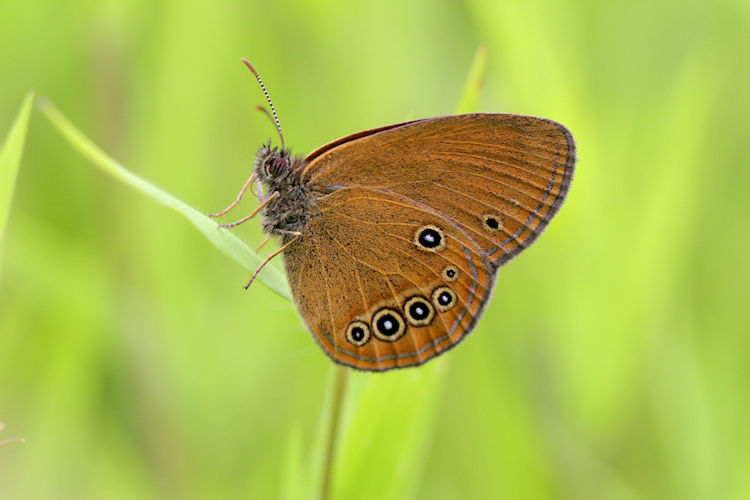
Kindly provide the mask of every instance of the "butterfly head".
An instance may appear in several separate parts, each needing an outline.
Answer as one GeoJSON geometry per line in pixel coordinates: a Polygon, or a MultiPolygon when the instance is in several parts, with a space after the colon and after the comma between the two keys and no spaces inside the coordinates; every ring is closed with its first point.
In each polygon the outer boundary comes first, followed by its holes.
{"type": "Polygon", "coordinates": [[[275,147],[271,148],[270,141],[261,147],[257,153],[254,167],[255,173],[258,179],[267,184],[274,184],[281,180],[288,178],[292,171],[292,158],[289,150],[281,149],[275,147]]]}

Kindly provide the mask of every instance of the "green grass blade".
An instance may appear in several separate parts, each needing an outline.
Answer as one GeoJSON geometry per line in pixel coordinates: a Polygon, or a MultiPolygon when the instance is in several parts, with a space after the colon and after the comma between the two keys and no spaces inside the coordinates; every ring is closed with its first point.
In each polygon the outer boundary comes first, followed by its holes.
{"type": "Polygon", "coordinates": [[[446,360],[434,360],[425,366],[378,375],[353,373],[350,390],[351,400],[345,409],[335,472],[332,498],[338,500],[370,496],[385,500],[419,498],[418,492],[431,444],[440,399],[448,367],[446,360]],[[377,464],[377,474],[373,474],[373,464],[377,464]]]}
{"type": "MultiPolygon", "coordinates": [[[[132,173],[104,152],[78,129],[47,99],[40,99],[39,108],[50,121],[78,152],[105,172],[156,202],[174,210],[186,218],[210,241],[223,253],[233,258],[249,271],[253,272],[263,260],[230,231],[219,227],[215,221],[158,187],[132,173]]],[[[266,266],[257,278],[273,291],[287,299],[291,297],[284,274],[274,267],[266,266]]]]}
{"type": "Polygon", "coordinates": [[[0,151],[0,252],[3,247],[4,235],[7,224],[18,171],[21,161],[30,115],[31,106],[34,98],[33,92],[29,92],[26,97],[16,118],[0,151]]]}
{"type": "Polygon", "coordinates": [[[309,475],[309,471],[303,466],[304,461],[302,448],[303,446],[303,439],[302,432],[299,426],[292,428],[287,437],[287,446],[283,456],[283,461],[281,469],[281,473],[280,500],[295,500],[307,498],[314,498],[314,494],[311,487],[309,475]]]}
{"type": "Polygon", "coordinates": [[[475,112],[478,109],[479,97],[485,71],[486,55],[486,48],[484,44],[480,44],[475,53],[475,55],[457,105],[454,111],[458,114],[475,112]]]}

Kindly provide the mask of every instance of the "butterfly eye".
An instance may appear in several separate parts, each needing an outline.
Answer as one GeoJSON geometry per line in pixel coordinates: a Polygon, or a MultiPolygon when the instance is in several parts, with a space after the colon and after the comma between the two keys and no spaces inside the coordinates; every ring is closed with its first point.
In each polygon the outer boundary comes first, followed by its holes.
{"type": "Polygon", "coordinates": [[[268,175],[274,177],[281,175],[285,171],[289,169],[289,159],[282,156],[274,156],[265,166],[267,176],[268,175]]]}
{"type": "Polygon", "coordinates": [[[415,296],[407,300],[404,305],[404,310],[407,321],[414,326],[425,326],[430,324],[434,316],[434,308],[427,299],[419,296],[415,296]]]}
{"type": "Polygon", "coordinates": [[[444,249],[446,246],[445,236],[441,229],[432,225],[427,225],[417,230],[415,234],[414,241],[418,248],[426,251],[437,252],[444,249]]]}
{"type": "Polygon", "coordinates": [[[402,317],[397,311],[391,309],[385,308],[375,313],[372,320],[373,333],[378,339],[389,342],[393,342],[399,339],[405,332],[406,326],[402,317]]]}
{"type": "Polygon", "coordinates": [[[444,268],[442,272],[442,276],[445,281],[452,282],[458,279],[459,272],[456,266],[449,265],[444,268]]]}
{"type": "Polygon", "coordinates": [[[495,232],[500,231],[503,229],[502,219],[498,216],[493,214],[486,214],[482,216],[483,223],[483,227],[487,230],[491,232],[495,232]]]}
{"type": "Polygon", "coordinates": [[[358,347],[362,346],[368,342],[370,338],[370,330],[368,325],[361,321],[353,321],[346,330],[346,339],[352,344],[358,347]]]}
{"type": "Polygon", "coordinates": [[[446,312],[455,306],[457,302],[457,297],[454,291],[450,288],[446,286],[442,286],[435,289],[432,294],[432,299],[435,306],[440,312],[446,312]]]}

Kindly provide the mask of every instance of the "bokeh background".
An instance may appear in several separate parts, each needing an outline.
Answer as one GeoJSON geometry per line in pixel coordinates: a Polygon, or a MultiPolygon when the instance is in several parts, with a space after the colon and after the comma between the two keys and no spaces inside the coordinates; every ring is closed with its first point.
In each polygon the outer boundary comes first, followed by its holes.
{"type": "MultiPolygon", "coordinates": [[[[452,113],[478,44],[487,47],[487,69],[478,110],[541,115],[567,124],[578,142],[580,160],[568,201],[541,240],[502,270],[491,305],[474,333],[459,348],[419,369],[383,374],[351,374],[345,396],[331,498],[750,499],[749,197],[750,5],[747,1],[413,1],[252,1],[202,2],[1,0],[0,11],[0,134],[5,135],[27,90],[48,96],[89,136],[128,167],[206,213],[225,206],[248,176],[254,151],[275,132],[264,116],[252,110],[264,97],[239,57],[248,57],[261,73],[277,107],[288,143],[301,154],[341,135],[408,119],[452,113]]],[[[260,284],[241,290],[249,275],[180,218],[98,171],[76,154],[40,114],[34,112],[5,241],[0,280],[0,421],[5,424],[0,440],[18,435],[28,442],[0,445],[0,498],[310,498],[318,492],[325,434],[330,417],[332,365],[306,333],[292,305],[260,284]]],[[[237,231],[250,245],[261,241],[258,225],[250,222],[237,231]]]]}

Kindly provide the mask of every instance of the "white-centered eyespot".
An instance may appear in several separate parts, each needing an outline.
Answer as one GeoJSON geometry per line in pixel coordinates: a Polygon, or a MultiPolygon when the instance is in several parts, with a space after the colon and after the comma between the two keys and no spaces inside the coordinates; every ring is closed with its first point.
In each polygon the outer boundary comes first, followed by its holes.
{"type": "Polygon", "coordinates": [[[433,306],[426,298],[419,296],[415,296],[408,299],[404,304],[404,311],[407,321],[414,326],[428,326],[434,317],[435,312],[433,306]]]}
{"type": "Polygon", "coordinates": [[[366,322],[358,321],[353,321],[348,327],[345,334],[347,341],[356,346],[356,347],[360,347],[366,344],[370,338],[370,329],[366,322]]]}
{"type": "Polygon", "coordinates": [[[418,229],[415,234],[413,241],[418,248],[425,251],[433,252],[437,252],[444,249],[446,246],[446,239],[442,230],[436,226],[432,225],[427,225],[418,229]]]}
{"type": "Polygon", "coordinates": [[[406,325],[399,312],[385,307],[374,314],[372,320],[372,330],[375,336],[379,339],[388,342],[393,342],[399,339],[405,333],[406,325]]]}
{"type": "Polygon", "coordinates": [[[453,308],[457,302],[457,295],[452,289],[446,286],[442,286],[435,289],[432,294],[432,301],[436,308],[441,312],[445,312],[453,308]]]}

